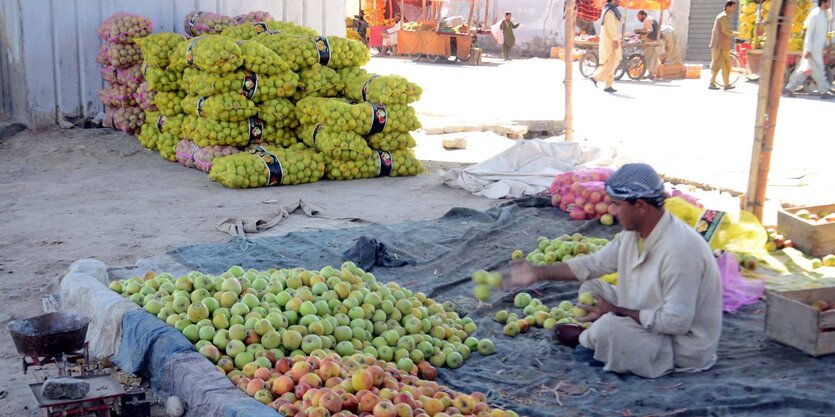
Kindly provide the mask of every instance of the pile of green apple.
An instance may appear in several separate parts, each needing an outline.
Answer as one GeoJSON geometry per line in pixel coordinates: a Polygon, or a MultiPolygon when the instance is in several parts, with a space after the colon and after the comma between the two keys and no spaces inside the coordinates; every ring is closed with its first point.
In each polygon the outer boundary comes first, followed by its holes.
{"type": "Polygon", "coordinates": [[[568,300],[560,302],[558,306],[551,308],[538,299],[534,298],[527,292],[519,292],[514,298],[514,306],[522,310],[521,319],[517,312],[505,310],[498,311],[494,317],[497,322],[504,324],[503,333],[508,336],[514,337],[520,333],[525,333],[531,327],[541,327],[547,330],[552,330],[557,324],[578,323],[588,328],[589,323],[582,323],[577,321],[588,313],[578,305],[582,304],[589,306],[594,305],[595,301],[591,293],[579,293],[578,304],[574,305],[568,300]]]}
{"type": "Polygon", "coordinates": [[[392,282],[384,284],[376,281],[374,275],[363,271],[349,261],[338,269],[328,266],[318,271],[295,269],[245,270],[237,265],[217,276],[193,272],[177,278],[168,273],[154,274],[111,282],[109,287],[181,331],[197,347],[198,351],[219,366],[241,369],[258,360],[264,365],[284,356],[308,355],[317,350],[331,351],[345,357],[361,352],[377,359],[394,363],[403,371],[416,373],[421,363],[458,368],[476,350],[483,354],[493,353],[493,343],[471,337],[477,327],[471,319],[459,317],[449,304],[443,305],[419,293],[415,293],[392,282]]]}
{"type": "Polygon", "coordinates": [[[533,265],[538,266],[546,265],[560,262],[564,262],[572,258],[596,252],[608,243],[608,239],[587,237],[579,233],[571,235],[565,235],[552,239],[543,236],[537,237],[538,247],[534,250],[526,255],[520,250],[515,250],[510,257],[515,260],[525,259],[533,265]]]}

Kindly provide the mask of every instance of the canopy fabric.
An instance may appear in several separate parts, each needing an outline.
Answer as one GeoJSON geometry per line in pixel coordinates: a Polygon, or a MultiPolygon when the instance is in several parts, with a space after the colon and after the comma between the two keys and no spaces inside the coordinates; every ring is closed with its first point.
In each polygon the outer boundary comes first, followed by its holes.
{"type": "Polygon", "coordinates": [[[665,10],[669,8],[671,4],[671,0],[627,0],[622,3],[622,6],[626,8],[635,10],[639,9],[650,10],[665,10]]]}

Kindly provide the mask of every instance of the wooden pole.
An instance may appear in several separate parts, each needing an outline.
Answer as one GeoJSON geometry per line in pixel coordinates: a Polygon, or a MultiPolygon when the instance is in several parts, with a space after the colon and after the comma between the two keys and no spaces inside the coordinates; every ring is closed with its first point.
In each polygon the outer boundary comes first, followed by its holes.
{"type": "Polygon", "coordinates": [[[788,42],[791,36],[791,28],[797,4],[790,0],[773,0],[766,32],[766,43],[763,56],[765,67],[759,82],[759,91],[755,125],[755,134],[751,158],[748,187],[745,202],[745,209],[752,212],[762,221],[769,172],[780,97],[782,93],[788,48],[788,42]]]}
{"type": "Polygon", "coordinates": [[[475,0],[470,0],[471,5],[469,14],[467,22],[468,28],[468,32],[472,25],[472,21],[474,10],[475,4],[475,0]]]}
{"type": "Polygon", "coordinates": [[[388,12],[389,18],[393,18],[394,16],[393,4],[393,0],[388,0],[388,12]]]}
{"type": "Polygon", "coordinates": [[[575,27],[576,5],[575,0],[569,0],[566,9],[565,24],[566,26],[564,52],[565,68],[565,113],[564,117],[565,133],[565,140],[569,142],[574,140],[573,116],[572,99],[573,71],[573,60],[574,38],[575,27]]]}
{"type": "Polygon", "coordinates": [[[485,0],[485,24],[488,28],[492,26],[492,23],[489,18],[489,12],[490,0],[485,0]]]}

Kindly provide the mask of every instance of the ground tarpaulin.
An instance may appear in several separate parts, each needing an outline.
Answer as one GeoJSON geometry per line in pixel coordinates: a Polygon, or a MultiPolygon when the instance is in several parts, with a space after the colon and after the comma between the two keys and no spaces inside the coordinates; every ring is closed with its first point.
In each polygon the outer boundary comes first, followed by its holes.
{"type": "MultiPolygon", "coordinates": [[[[513,339],[502,335],[502,326],[491,318],[497,310],[512,308],[512,294],[507,291],[496,293],[489,304],[477,308],[470,296],[473,287],[468,275],[474,270],[507,267],[512,249],[532,250],[539,235],[551,237],[578,232],[591,236],[610,238],[618,229],[604,227],[595,221],[578,222],[550,207],[545,199],[529,198],[483,212],[456,207],[437,220],[323,231],[292,233],[285,236],[246,240],[236,239],[227,243],[181,247],[171,254],[189,268],[217,274],[236,264],[248,268],[295,267],[320,268],[326,265],[338,266],[344,259],[343,254],[361,235],[384,242],[391,253],[417,260],[417,265],[394,268],[376,267],[373,274],[381,281],[395,281],[415,291],[422,291],[440,301],[453,300],[480,326],[475,336],[494,340],[497,354],[486,357],[475,354],[459,369],[442,368],[439,381],[460,391],[484,391],[492,402],[531,416],[645,416],[835,416],[830,376],[835,373],[835,357],[814,358],[764,338],[764,303],[742,308],[737,314],[725,314],[718,364],[710,371],[696,374],[677,374],[652,380],[606,372],[575,360],[570,349],[555,345],[544,329],[534,329],[513,339]]],[[[527,289],[552,306],[562,299],[576,299],[577,283],[546,283],[527,289]]]]}

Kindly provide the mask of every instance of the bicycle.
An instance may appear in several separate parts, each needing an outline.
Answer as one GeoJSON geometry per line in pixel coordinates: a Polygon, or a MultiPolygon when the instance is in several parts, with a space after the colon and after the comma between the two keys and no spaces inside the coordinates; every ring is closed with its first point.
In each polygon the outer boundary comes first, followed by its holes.
{"type": "MultiPolygon", "coordinates": [[[[647,67],[645,57],[641,54],[635,53],[627,56],[624,54],[615,72],[615,79],[620,80],[626,75],[633,80],[640,80],[646,75],[647,67]]],[[[599,66],[599,58],[597,52],[588,49],[583,55],[578,64],[580,73],[583,77],[588,78],[592,76],[599,66]]]]}

